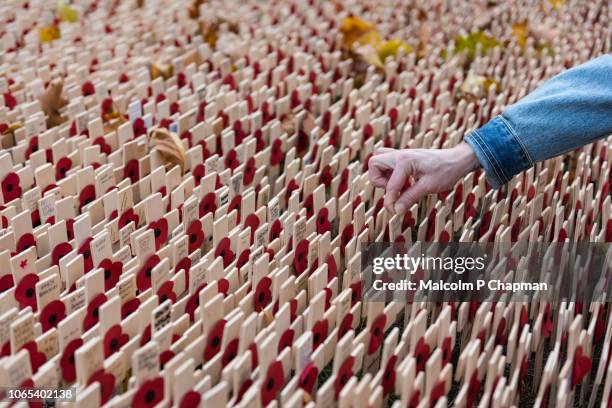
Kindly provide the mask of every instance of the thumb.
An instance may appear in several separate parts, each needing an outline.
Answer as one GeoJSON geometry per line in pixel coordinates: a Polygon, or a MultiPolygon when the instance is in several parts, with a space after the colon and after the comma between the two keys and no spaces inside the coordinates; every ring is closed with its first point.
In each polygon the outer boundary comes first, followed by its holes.
{"type": "Polygon", "coordinates": [[[415,184],[402,193],[395,203],[394,209],[397,214],[402,214],[406,212],[411,206],[417,202],[422,198],[431,192],[431,187],[430,182],[428,182],[426,178],[419,178],[415,184]]]}

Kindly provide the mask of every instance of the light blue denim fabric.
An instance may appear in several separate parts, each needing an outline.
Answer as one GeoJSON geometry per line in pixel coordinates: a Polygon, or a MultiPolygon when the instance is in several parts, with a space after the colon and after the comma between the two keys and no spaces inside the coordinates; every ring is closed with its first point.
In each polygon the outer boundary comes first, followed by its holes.
{"type": "Polygon", "coordinates": [[[547,159],[572,150],[601,138],[612,134],[612,55],[604,55],[585,64],[575,67],[552,78],[483,126],[465,137],[465,141],[472,146],[478,159],[485,170],[489,184],[497,188],[509,181],[516,174],[532,166],[535,162],[547,159]]]}

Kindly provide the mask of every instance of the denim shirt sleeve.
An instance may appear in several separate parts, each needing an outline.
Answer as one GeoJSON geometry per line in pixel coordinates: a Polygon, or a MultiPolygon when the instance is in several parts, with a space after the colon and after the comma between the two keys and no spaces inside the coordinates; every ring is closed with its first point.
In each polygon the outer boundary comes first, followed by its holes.
{"type": "Polygon", "coordinates": [[[509,181],[514,175],[532,166],[535,162],[547,159],[572,150],[606,136],[612,134],[612,55],[605,55],[589,62],[566,71],[552,78],[483,126],[466,136],[465,141],[472,146],[479,161],[485,170],[488,181],[493,187],[497,188],[509,181]]]}

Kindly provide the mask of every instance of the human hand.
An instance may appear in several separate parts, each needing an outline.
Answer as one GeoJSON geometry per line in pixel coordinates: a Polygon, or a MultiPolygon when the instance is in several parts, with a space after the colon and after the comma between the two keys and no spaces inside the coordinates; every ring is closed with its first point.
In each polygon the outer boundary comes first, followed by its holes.
{"type": "Polygon", "coordinates": [[[463,142],[453,148],[445,149],[394,149],[384,148],[377,151],[370,159],[368,165],[369,176],[372,184],[376,187],[385,189],[384,207],[392,214],[403,214],[415,203],[427,194],[442,192],[451,190],[459,179],[480,166],[473,150],[467,143],[463,142]],[[403,188],[410,179],[414,179],[414,184],[407,188],[403,188]]]}

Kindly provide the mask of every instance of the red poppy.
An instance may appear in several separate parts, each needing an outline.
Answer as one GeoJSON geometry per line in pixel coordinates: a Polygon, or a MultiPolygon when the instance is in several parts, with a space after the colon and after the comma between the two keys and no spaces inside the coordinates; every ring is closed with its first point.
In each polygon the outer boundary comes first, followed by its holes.
{"type": "Polygon", "coordinates": [[[95,93],[95,88],[91,81],[86,81],[82,86],[82,94],[84,97],[92,95],[95,93]]]}
{"type": "Polygon", "coordinates": [[[17,104],[17,101],[15,97],[9,92],[5,92],[3,95],[5,104],[9,109],[9,110],[13,110],[17,104]]]}
{"type": "Polygon", "coordinates": [[[164,379],[161,377],[157,377],[153,379],[146,381],[140,386],[134,395],[134,399],[132,399],[132,405],[134,408],[153,407],[160,403],[164,398],[164,379]]]}
{"type": "Polygon", "coordinates": [[[477,398],[480,393],[481,387],[481,383],[478,377],[478,370],[474,370],[469,382],[467,396],[467,406],[472,407],[477,398]]]}
{"type": "Polygon", "coordinates": [[[9,274],[6,274],[0,278],[0,293],[2,293],[7,290],[13,287],[14,285],[13,277],[11,273],[7,273],[9,274]]]}
{"type": "Polygon", "coordinates": [[[345,168],[342,172],[340,178],[340,182],[338,186],[338,196],[340,196],[345,192],[348,190],[348,179],[349,175],[348,168],[345,168]]]}
{"type": "Polygon", "coordinates": [[[104,119],[106,115],[111,114],[113,111],[113,102],[112,98],[104,98],[101,104],[102,118],[104,119]]]}
{"type": "Polygon", "coordinates": [[[285,202],[288,202],[293,192],[294,191],[298,189],[299,187],[297,183],[293,178],[292,180],[290,180],[286,188],[285,195],[285,202]]]}
{"type": "Polygon", "coordinates": [[[237,211],[237,219],[240,220],[241,218],[241,212],[242,196],[240,195],[236,195],[230,202],[228,206],[228,211],[227,209],[228,214],[235,210],[237,211]]]}
{"type": "Polygon", "coordinates": [[[159,361],[160,369],[163,369],[166,363],[172,359],[175,355],[176,354],[172,351],[168,349],[160,353],[159,357],[159,361]]]}
{"type": "Polygon", "coordinates": [[[222,257],[224,267],[228,267],[235,259],[235,254],[231,248],[231,241],[228,237],[224,237],[217,246],[215,253],[215,257],[222,257]]]}
{"type": "Polygon", "coordinates": [[[249,259],[251,254],[250,249],[247,248],[242,252],[238,258],[236,265],[239,271],[247,263],[249,259]]]}
{"type": "Polygon", "coordinates": [[[133,126],[133,129],[134,137],[138,137],[142,135],[145,135],[147,131],[144,121],[142,118],[137,118],[133,123],[132,128],[133,126]]]}
{"type": "Polygon", "coordinates": [[[14,296],[17,301],[22,309],[29,306],[31,307],[33,311],[37,311],[37,304],[35,286],[39,279],[39,275],[32,273],[28,273],[30,274],[25,275],[16,286],[14,296]]]}
{"type": "Polygon", "coordinates": [[[88,237],[84,242],[78,250],[77,252],[83,256],[84,262],[84,268],[86,273],[93,269],[93,258],[91,254],[91,248],[90,246],[93,239],[92,237],[88,237]]]}
{"type": "Polygon", "coordinates": [[[122,328],[119,324],[115,324],[108,330],[104,337],[103,343],[104,349],[104,354],[105,358],[107,358],[119,350],[124,345],[129,341],[129,336],[122,332],[122,328]]]}
{"type": "Polygon", "coordinates": [[[344,257],[345,255],[346,247],[354,236],[354,228],[352,224],[347,224],[349,225],[346,225],[341,234],[341,240],[340,247],[341,253],[344,257]]]}
{"type": "Polygon", "coordinates": [[[442,354],[442,365],[443,369],[446,365],[446,364],[450,363],[452,356],[452,347],[453,349],[452,338],[448,335],[443,341],[442,346],[441,344],[442,354]]]}
{"type": "Polygon", "coordinates": [[[76,350],[82,346],[84,342],[81,338],[75,338],[67,344],[62,353],[60,361],[60,365],[64,382],[68,383],[72,383],[76,380],[76,376],[75,355],[76,350]]]}
{"type": "Polygon", "coordinates": [[[363,282],[362,280],[359,281],[351,285],[352,297],[352,306],[356,304],[362,298],[363,282]]]}
{"type": "Polygon", "coordinates": [[[175,269],[175,273],[177,273],[181,270],[183,270],[185,275],[185,286],[188,287],[189,285],[189,275],[190,269],[192,265],[191,259],[188,257],[184,257],[176,264],[175,269]]]}
{"type": "Polygon", "coordinates": [[[381,345],[383,340],[384,333],[386,322],[386,315],[381,313],[375,320],[370,328],[370,340],[368,349],[368,353],[371,354],[377,352],[381,345]]]}
{"type": "Polygon", "coordinates": [[[109,399],[112,394],[115,387],[115,379],[114,375],[110,373],[106,373],[104,369],[101,369],[92,374],[88,381],[86,385],[90,385],[95,382],[98,382],[100,386],[100,401],[101,405],[105,404],[109,399]]]}
{"type": "Polygon", "coordinates": [[[272,241],[277,238],[279,238],[282,231],[283,231],[283,227],[281,222],[279,218],[277,218],[272,224],[270,228],[270,232],[269,237],[270,241],[272,241]]]}
{"type": "Polygon", "coordinates": [[[132,183],[136,183],[139,179],[139,164],[137,159],[131,159],[125,164],[124,169],[124,178],[128,178],[130,179],[132,183]]]}
{"type": "Polygon", "coordinates": [[[321,208],[317,216],[317,233],[319,234],[323,234],[329,231],[331,231],[331,223],[329,220],[329,212],[328,208],[324,207],[322,208],[321,208]]]}
{"type": "Polygon", "coordinates": [[[397,360],[397,356],[392,354],[389,358],[385,367],[382,381],[383,385],[383,389],[384,395],[388,395],[392,391],[393,391],[395,387],[396,373],[395,367],[397,360]]]}
{"type": "Polygon", "coordinates": [[[352,328],[353,317],[352,313],[347,313],[344,317],[338,329],[338,341],[343,338],[345,334],[349,332],[352,328]]]}
{"type": "Polygon", "coordinates": [[[193,168],[192,170],[192,174],[194,177],[196,187],[200,185],[201,181],[205,174],[205,169],[203,164],[199,164],[193,168]]]}
{"type": "Polygon", "coordinates": [[[325,340],[327,338],[328,332],[329,327],[328,320],[324,318],[324,319],[318,321],[314,324],[312,328],[313,342],[313,351],[317,349],[325,340]]]}
{"type": "Polygon", "coordinates": [[[282,140],[278,137],[272,144],[271,148],[270,159],[270,163],[273,167],[274,166],[278,165],[282,160],[283,156],[282,145],[282,140]]]}
{"type": "Polygon", "coordinates": [[[2,181],[1,185],[3,194],[4,202],[7,203],[17,198],[21,197],[22,191],[20,184],[20,178],[16,173],[12,172],[6,175],[2,181]]]}
{"type": "Polygon", "coordinates": [[[185,131],[181,133],[180,138],[181,139],[187,140],[189,148],[190,147],[192,147],[193,143],[192,141],[193,137],[192,133],[188,130],[185,130],[185,131]]]}
{"type": "Polygon", "coordinates": [[[59,265],[59,262],[61,258],[69,253],[73,250],[72,246],[68,243],[66,241],[55,246],[53,250],[52,251],[52,265],[59,265]]]}
{"type": "Polygon", "coordinates": [[[296,275],[300,275],[307,269],[308,265],[309,241],[306,239],[304,239],[298,243],[294,252],[294,259],[293,264],[295,269],[296,275]]]}
{"type": "Polygon", "coordinates": [[[256,231],[260,224],[260,220],[256,214],[252,213],[247,216],[245,220],[244,225],[246,227],[250,227],[251,237],[250,236],[250,241],[251,245],[253,244],[254,240],[254,236],[256,231]]]}
{"type": "Polygon", "coordinates": [[[343,388],[348,382],[353,375],[353,368],[355,360],[354,356],[348,356],[345,360],[341,365],[334,381],[335,396],[337,400],[340,393],[343,388]]]}
{"type": "Polygon", "coordinates": [[[265,147],[265,141],[262,134],[261,129],[259,129],[255,132],[254,136],[256,141],[256,152],[258,153],[262,151],[265,147]]]}
{"type": "MultiPolygon", "coordinates": [[[[37,209],[33,211],[31,211],[31,218],[32,226],[35,228],[41,225],[40,214],[39,210],[37,209]]],[[[52,218],[54,217],[49,217],[52,218]]]]}
{"type": "Polygon", "coordinates": [[[107,291],[114,287],[119,280],[120,276],[122,272],[123,265],[120,261],[114,262],[107,258],[100,262],[98,266],[104,270],[105,287],[105,291],[107,291]]]}
{"type": "Polygon", "coordinates": [[[123,304],[121,308],[121,318],[124,319],[128,316],[130,315],[138,309],[141,303],[139,299],[137,298],[132,298],[123,304]]]}
{"type": "Polygon", "coordinates": [[[47,361],[46,356],[43,352],[38,351],[38,344],[34,341],[29,341],[22,346],[22,348],[28,351],[31,366],[33,374],[35,374],[40,366],[41,366],[47,361]]]}
{"type": "Polygon", "coordinates": [[[244,170],[243,179],[243,183],[246,187],[252,183],[255,176],[256,170],[255,161],[254,157],[250,157],[247,161],[244,170]]]}
{"type": "Polygon", "coordinates": [[[55,163],[56,170],[55,177],[56,175],[56,180],[61,180],[66,177],[66,173],[71,169],[72,165],[72,161],[70,158],[66,157],[62,157],[62,158],[58,160],[56,164],[55,163]]]}
{"type": "Polygon", "coordinates": [[[189,314],[190,320],[192,323],[194,320],[194,316],[195,312],[199,305],[199,294],[202,289],[206,286],[206,284],[202,284],[189,298],[186,304],[185,309],[185,313],[189,314]]]}
{"type": "Polygon", "coordinates": [[[223,354],[222,359],[222,364],[224,367],[228,364],[238,355],[238,351],[239,339],[235,338],[228,343],[223,354]]]}
{"type": "Polygon", "coordinates": [[[227,297],[229,292],[229,282],[226,278],[222,278],[217,281],[217,287],[218,293],[223,294],[224,297],[227,297]]]}
{"type": "Polygon", "coordinates": [[[263,277],[258,283],[255,291],[254,300],[254,307],[256,312],[261,312],[272,300],[272,294],[271,290],[272,282],[271,278],[267,277],[263,277]]]}
{"type": "Polygon", "coordinates": [[[48,303],[41,311],[39,319],[41,323],[43,331],[44,332],[52,328],[57,326],[66,316],[66,306],[61,300],[55,299],[48,303]]]}
{"type": "Polygon", "coordinates": [[[188,408],[199,407],[201,402],[201,394],[195,391],[191,390],[189,390],[183,395],[179,404],[179,408],[188,408]]]}
{"type": "Polygon", "coordinates": [[[319,371],[314,362],[310,361],[304,368],[300,374],[298,386],[303,390],[310,395],[313,393],[314,387],[317,381],[318,377],[319,371]]]}
{"type": "Polygon", "coordinates": [[[284,373],[282,363],[279,361],[273,361],[268,368],[267,372],[266,377],[263,382],[261,388],[261,398],[262,406],[267,406],[272,400],[276,399],[278,393],[283,386],[284,378],[284,373]]]}
{"type": "Polygon", "coordinates": [[[168,235],[168,223],[166,219],[162,217],[159,220],[151,222],[148,228],[154,231],[155,243],[156,251],[167,241],[168,235]]]}
{"type": "Polygon", "coordinates": [[[134,222],[136,228],[138,226],[139,220],[139,216],[134,212],[133,208],[129,208],[119,217],[118,224],[118,228],[121,229],[131,222],[134,222]]]}
{"type": "Polygon", "coordinates": [[[151,287],[151,274],[153,269],[156,265],[160,263],[160,258],[156,254],[152,254],[138,272],[136,279],[137,283],[137,287],[140,292],[144,292],[146,290],[151,287]]]}
{"type": "Polygon", "coordinates": [[[214,356],[220,352],[223,334],[226,322],[224,319],[220,319],[212,326],[208,335],[207,342],[204,352],[204,361],[210,361],[214,356]]]}
{"type": "Polygon", "coordinates": [[[81,191],[79,195],[79,210],[82,210],[82,206],[83,207],[89,204],[94,201],[96,197],[96,193],[94,185],[89,185],[85,186],[81,191]]]}
{"type": "Polygon", "coordinates": [[[572,371],[571,383],[572,389],[588,374],[591,369],[592,363],[591,359],[587,355],[583,353],[583,349],[582,346],[578,346],[575,351],[574,356],[572,371]]]}
{"type": "Polygon", "coordinates": [[[176,300],[176,295],[173,290],[174,284],[172,281],[168,280],[163,284],[161,286],[157,292],[157,295],[159,299],[160,304],[164,302],[165,300],[170,299],[173,304],[176,300]]]}
{"type": "Polygon", "coordinates": [[[202,217],[207,214],[210,213],[214,214],[217,208],[216,203],[216,197],[215,193],[211,192],[205,195],[202,199],[199,205],[199,216],[202,217]]]}
{"type": "Polygon", "coordinates": [[[188,248],[189,253],[193,253],[196,250],[201,247],[204,240],[204,234],[202,228],[202,224],[200,220],[196,219],[190,225],[187,231],[187,235],[189,237],[188,248]]]}
{"type": "Polygon", "coordinates": [[[430,348],[422,336],[418,341],[415,347],[414,354],[415,359],[416,363],[417,372],[424,370],[425,366],[430,355],[430,348]]]}
{"type": "Polygon", "coordinates": [[[433,388],[430,395],[430,406],[435,406],[436,402],[441,398],[446,395],[445,385],[445,381],[439,381],[433,388]]]}
{"type": "Polygon", "coordinates": [[[83,328],[85,332],[99,322],[99,309],[107,300],[107,296],[101,293],[94,297],[89,303],[87,307],[86,315],[83,322],[83,328]]]}
{"type": "Polygon", "coordinates": [[[30,138],[27,149],[26,148],[25,156],[26,160],[30,160],[29,159],[32,154],[33,153],[38,151],[39,147],[38,140],[39,142],[38,136],[35,136],[30,138]]]}
{"type": "Polygon", "coordinates": [[[227,154],[224,161],[225,167],[226,169],[230,169],[233,171],[232,172],[238,167],[239,163],[239,162],[237,158],[237,152],[233,149],[227,153],[227,154]]]}
{"type": "Polygon", "coordinates": [[[100,147],[100,151],[105,154],[107,155],[111,154],[112,149],[110,145],[108,144],[103,136],[100,136],[93,140],[92,145],[99,145],[100,147]]]}
{"type": "Polygon", "coordinates": [[[141,347],[148,343],[151,339],[151,326],[150,324],[146,326],[141,335],[140,340],[140,345],[141,347]]]}
{"type": "Polygon", "coordinates": [[[17,253],[19,253],[23,252],[32,247],[36,246],[36,242],[34,237],[32,233],[27,233],[23,235],[18,239],[16,246],[17,253]]]}
{"type": "Polygon", "coordinates": [[[295,330],[288,328],[290,329],[285,330],[281,336],[279,340],[278,348],[277,350],[279,354],[286,348],[292,346],[295,334],[295,330]]]}
{"type": "Polygon", "coordinates": [[[258,355],[257,346],[254,342],[250,344],[249,349],[249,350],[251,354],[251,365],[252,369],[255,369],[258,365],[258,355]]]}
{"type": "Polygon", "coordinates": [[[325,185],[326,187],[330,186],[333,179],[333,176],[331,171],[331,167],[328,165],[326,165],[321,172],[320,177],[320,183],[325,185]]]}

